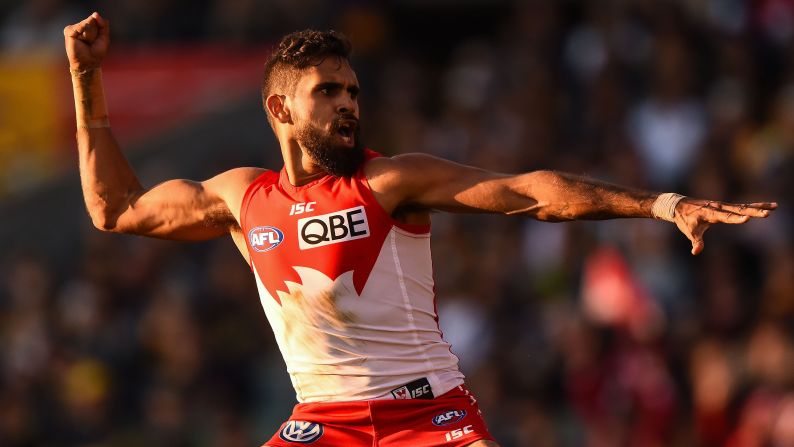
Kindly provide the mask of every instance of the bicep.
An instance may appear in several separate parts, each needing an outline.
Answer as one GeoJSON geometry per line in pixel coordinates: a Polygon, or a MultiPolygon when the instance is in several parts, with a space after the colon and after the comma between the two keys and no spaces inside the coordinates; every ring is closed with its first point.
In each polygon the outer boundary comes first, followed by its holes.
{"type": "Polygon", "coordinates": [[[112,231],[177,240],[203,240],[215,238],[228,233],[230,228],[237,224],[222,196],[215,189],[213,179],[203,182],[178,179],[164,182],[149,189],[140,191],[130,198],[128,206],[118,217],[117,222],[112,222],[112,231]]]}
{"type": "Polygon", "coordinates": [[[394,186],[401,194],[400,201],[405,204],[453,212],[518,214],[520,213],[531,214],[537,202],[532,195],[533,188],[539,179],[532,173],[515,176],[493,172],[422,154],[409,154],[393,158],[397,165],[394,186]]]}

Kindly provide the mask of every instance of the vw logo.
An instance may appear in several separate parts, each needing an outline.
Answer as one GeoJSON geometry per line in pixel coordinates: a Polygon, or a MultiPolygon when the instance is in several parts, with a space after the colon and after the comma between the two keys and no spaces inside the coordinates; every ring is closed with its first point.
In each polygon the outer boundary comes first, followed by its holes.
{"type": "Polygon", "coordinates": [[[280,438],[285,441],[306,444],[312,443],[321,437],[323,433],[323,428],[322,424],[295,420],[289,420],[279,433],[280,438]]]}

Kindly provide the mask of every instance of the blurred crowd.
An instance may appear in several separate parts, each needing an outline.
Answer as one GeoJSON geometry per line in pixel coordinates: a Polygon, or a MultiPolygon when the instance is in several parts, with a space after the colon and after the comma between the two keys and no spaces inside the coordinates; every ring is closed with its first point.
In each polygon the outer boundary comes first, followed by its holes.
{"type": "MultiPolygon", "coordinates": [[[[502,172],[558,169],[635,187],[726,201],[779,201],[780,209],[767,220],[709,230],[703,255],[691,257],[687,240],[670,224],[646,219],[550,224],[509,217],[433,215],[433,245],[441,326],[495,436],[503,446],[670,446],[785,447],[794,445],[794,202],[794,0],[664,0],[467,2],[463,14],[448,2],[375,2],[265,1],[158,1],[114,2],[107,12],[119,40],[134,43],[219,40],[232,44],[269,41],[282,32],[308,25],[337,27],[352,36],[362,95],[362,127],[369,146],[389,155],[419,151],[502,172]],[[453,19],[467,25],[452,37],[439,22],[453,19]]],[[[93,232],[78,203],[74,212],[87,222],[80,247],[67,264],[24,252],[2,259],[0,290],[0,445],[185,446],[251,446],[265,441],[288,415],[295,398],[256,293],[253,278],[229,239],[191,245],[93,232]]],[[[17,17],[35,22],[45,10],[58,34],[65,23],[57,18],[90,3],[38,0],[6,11],[2,43],[7,50],[35,33],[17,17]]]]}

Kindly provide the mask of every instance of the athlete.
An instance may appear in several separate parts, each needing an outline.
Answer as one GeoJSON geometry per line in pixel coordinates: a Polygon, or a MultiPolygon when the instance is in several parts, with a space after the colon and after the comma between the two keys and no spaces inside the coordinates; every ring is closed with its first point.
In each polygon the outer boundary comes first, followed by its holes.
{"type": "Polygon", "coordinates": [[[672,221],[692,243],[692,255],[702,252],[705,229],[716,223],[741,224],[754,217],[765,217],[778,206],[774,203],[730,204],[634,190],[560,172],[538,171],[515,175],[498,174],[422,154],[385,157],[363,147],[359,135],[358,80],[348,61],[351,44],[337,32],[302,31],[285,36],[266,64],[262,93],[264,110],[280,145],[285,167],[278,172],[252,167],[235,168],[205,181],[171,180],[150,188],[142,187],[111,133],[100,68],[109,46],[109,23],[96,12],[84,20],[64,28],[65,42],[74,86],[80,173],[85,202],[94,225],[100,230],[178,240],[204,240],[230,234],[252,269],[264,309],[286,363],[299,402],[291,416],[265,446],[291,446],[310,443],[316,446],[496,446],[451,352],[438,327],[429,244],[430,211],[502,213],[553,222],[579,219],[654,218],[672,221]]]}

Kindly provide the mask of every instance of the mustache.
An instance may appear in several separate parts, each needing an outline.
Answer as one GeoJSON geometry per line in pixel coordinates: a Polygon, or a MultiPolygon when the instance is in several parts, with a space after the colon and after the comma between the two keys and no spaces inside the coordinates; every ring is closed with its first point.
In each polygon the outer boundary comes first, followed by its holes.
{"type": "Polygon", "coordinates": [[[360,126],[359,120],[355,115],[351,114],[343,114],[334,118],[331,124],[331,131],[334,132],[339,131],[345,122],[353,121],[353,130],[358,130],[360,126]]]}

